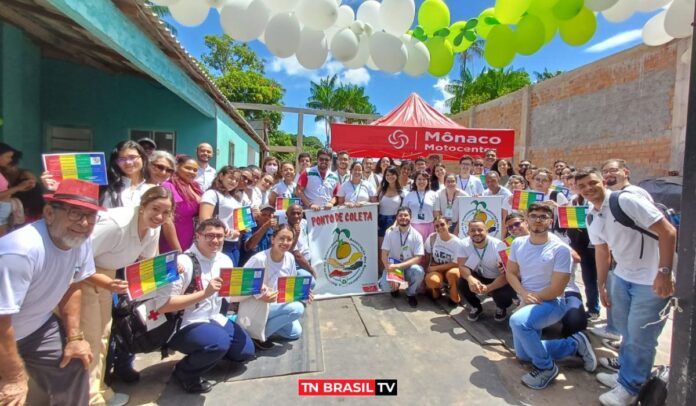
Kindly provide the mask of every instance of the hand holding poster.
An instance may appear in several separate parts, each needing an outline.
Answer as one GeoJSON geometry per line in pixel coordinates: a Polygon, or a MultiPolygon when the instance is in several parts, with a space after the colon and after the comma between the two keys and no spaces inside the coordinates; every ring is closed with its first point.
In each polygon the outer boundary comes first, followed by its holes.
{"type": "Polygon", "coordinates": [[[223,297],[234,296],[247,296],[260,294],[263,284],[264,272],[264,268],[220,268],[220,276],[223,280],[221,288],[218,294],[223,297]]]}
{"type": "Polygon", "coordinates": [[[583,206],[563,206],[558,208],[559,224],[560,228],[586,228],[586,212],[587,208],[583,206]]]}
{"type": "MultiPolygon", "coordinates": [[[[404,273],[402,269],[397,268],[395,269],[391,269],[387,270],[387,281],[394,283],[401,283],[405,282],[404,273]]],[[[393,258],[389,258],[389,263],[392,264],[399,263],[398,259],[393,258]]]]}
{"type": "Polygon", "coordinates": [[[278,290],[277,303],[281,304],[290,302],[307,300],[309,297],[311,282],[311,276],[287,276],[287,277],[278,277],[278,290]]]}
{"type": "Polygon", "coordinates": [[[507,249],[499,251],[498,254],[500,258],[502,264],[505,271],[507,270],[508,261],[510,249],[509,246],[507,249]]]}
{"type": "Polygon", "coordinates": [[[468,235],[468,226],[469,222],[475,219],[483,222],[486,229],[489,235],[496,238],[500,238],[502,223],[502,208],[503,196],[470,197],[458,197],[457,201],[459,212],[459,238],[466,238],[468,235]]]}
{"type": "Polygon", "coordinates": [[[233,214],[233,220],[232,228],[237,231],[241,231],[251,229],[257,225],[254,219],[252,214],[251,207],[247,206],[243,207],[234,209],[233,214]]]}
{"type": "Polygon", "coordinates": [[[46,154],[42,154],[44,169],[50,173],[55,181],[59,183],[64,179],[77,179],[92,182],[101,185],[108,185],[105,157],[104,152],[91,152],[87,153],[46,154]]]}
{"type": "Polygon", "coordinates": [[[131,300],[139,298],[179,279],[179,275],[177,271],[177,252],[173,251],[129,265],[125,267],[125,276],[128,283],[128,295],[131,300]]]}
{"type": "Polygon", "coordinates": [[[533,203],[539,203],[544,201],[545,194],[540,192],[535,192],[515,190],[513,196],[512,205],[512,209],[517,210],[527,210],[529,206],[533,203]]]}

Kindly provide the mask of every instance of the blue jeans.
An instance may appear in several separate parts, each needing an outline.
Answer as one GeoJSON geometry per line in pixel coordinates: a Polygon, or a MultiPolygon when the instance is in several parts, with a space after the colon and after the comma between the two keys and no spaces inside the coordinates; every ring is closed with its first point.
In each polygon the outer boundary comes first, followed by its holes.
{"type": "Polygon", "coordinates": [[[274,334],[284,339],[293,340],[299,339],[302,333],[302,327],[299,321],[305,310],[304,305],[300,302],[291,302],[282,304],[274,303],[270,304],[270,308],[265,330],[266,337],[270,337],[274,334]]]}
{"type": "Polygon", "coordinates": [[[553,300],[545,301],[539,304],[533,304],[527,305],[516,311],[510,318],[509,322],[513,335],[514,346],[518,359],[525,361],[531,361],[534,366],[539,369],[549,369],[553,367],[554,361],[573,355],[577,352],[577,342],[571,338],[565,338],[553,340],[541,340],[542,329],[556,323],[561,320],[566,312],[565,298],[558,298],[553,300]]]}
{"type": "Polygon", "coordinates": [[[582,279],[585,287],[585,291],[587,311],[591,313],[600,313],[597,278],[596,259],[595,261],[594,249],[590,249],[588,254],[583,256],[580,262],[582,279]]]}
{"type": "Polygon", "coordinates": [[[581,294],[569,291],[564,293],[566,304],[566,312],[561,321],[562,325],[561,337],[568,337],[587,328],[587,315],[583,306],[581,294]]]}
{"type": "Polygon", "coordinates": [[[222,252],[223,253],[232,259],[234,266],[238,267],[242,266],[240,263],[240,240],[236,241],[224,241],[222,252]]]}
{"type": "MultiPolygon", "coordinates": [[[[423,268],[419,265],[414,265],[405,270],[404,275],[405,279],[408,283],[408,287],[406,291],[407,296],[415,296],[417,290],[423,282],[425,275],[423,268]]],[[[391,285],[387,280],[387,275],[386,269],[379,281],[380,287],[382,291],[391,291],[392,289],[391,285]]]]}
{"type": "Polygon", "coordinates": [[[314,290],[316,283],[316,278],[308,271],[302,268],[297,268],[297,275],[300,276],[311,276],[312,278],[311,282],[310,283],[310,289],[314,290]]]}
{"type": "Polygon", "coordinates": [[[169,347],[187,355],[176,365],[175,374],[183,381],[196,381],[205,373],[214,367],[219,360],[225,358],[231,361],[242,362],[252,359],[255,355],[255,349],[250,337],[238,324],[228,321],[223,328],[215,322],[191,324],[178,331],[169,342],[169,347]]]}
{"type": "Polygon", "coordinates": [[[654,361],[659,336],[666,322],[665,320],[658,323],[646,326],[649,323],[656,322],[659,318],[659,313],[667,303],[668,299],[662,299],[655,294],[650,285],[642,285],[628,282],[612,273],[611,289],[609,293],[611,304],[610,310],[612,314],[614,325],[623,338],[619,354],[620,367],[618,381],[631,395],[637,395],[640,389],[649,377],[654,361]]]}

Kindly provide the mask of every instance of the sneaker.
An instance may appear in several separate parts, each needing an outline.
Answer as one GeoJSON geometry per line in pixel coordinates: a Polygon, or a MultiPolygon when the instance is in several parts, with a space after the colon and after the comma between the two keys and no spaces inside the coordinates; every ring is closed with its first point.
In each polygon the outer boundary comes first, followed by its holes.
{"type": "Polygon", "coordinates": [[[253,342],[256,349],[261,351],[268,350],[274,347],[276,345],[272,342],[267,340],[265,341],[261,341],[257,339],[252,339],[253,342]]]}
{"type": "Polygon", "coordinates": [[[129,400],[129,395],[122,393],[114,393],[113,395],[106,403],[107,406],[123,406],[127,404],[129,400]]]}
{"type": "Polygon", "coordinates": [[[398,289],[396,290],[390,292],[390,293],[393,298],[398,298],[400,294],[398,289]]]}
{"type": "Polygon", "coordinates": [[[600,395],[599,400],[602,405],[607,406],[626,406],[633,405],[637,400],[637,395],[631,395],[622,385],[618,385],[610,391],[600,395]]]}
{"type": "Polygon", "coordinates": [[[596,375],[597,382],[598,381],[603,385],[610,388],[611,389],[615,388],[618,384],[618,373],[607,373],[601,372],[596,375]]]}
{"type": "Polygon", "coordinates": [[[620,349],[621,344],[621,340],[614,340],[610,339],[604,338],[600,341],[602,341],[603,346],[607,348],[618,352],[620,349]]]}
{"type": "Polygon", "coordinates": [[[595,321],[599,319],[600,315],[599,313],[592,312],[588,312],[587,315],[587,319],[590,321],[595,321]]]}
{"type": "Polygon", "coordinates": [[[505,320],[507,316],[507,310],[503,308],[497,308],[496,306],[496,310],[494,316],[494,320],[498,322],[501,322],[505,320]]]}
{"type": "Polygon", "coordinates": [[[593,349],[590,341],[586,335],[582,332],[579,332],[571,336],[577,343],[577,355],[583,359],[584,363],[584,369],[588,372],[593,372],[596,370],[598,361],[593,349]]]}
{"type": "Polygon", "coordinates": [[[477,321],[482,313],[484,308],[480,307],[471,307],[471,308],[468,315],[468,320],[471,321],[477,321]]]}
{"type": "Polygon", "coordinates": [[[408,296],[407,299],[408,305],[414,308],[417,307],[418,303],[417,298],[414,296],[408,296]]]}
{"type": "Polygon", "coordinates": [[[603,367],[612,371],[617,372],[619,371],[620,367],[620,365],[618,357],[603,357],[599,358],[599,364],[603,367]]]}
{"type": "Polygon", "coordinates": [[[539,390],[546,388],[557,376],[559,374],[559,370],[558,366],[554,363],[552,368],[546,370],[542,370],[535,368],[530,372],[526,374],[522,377],[522,383],[532,389],[539,390]]]}
{"type": "Polygon", "coordinates": [[[133,383],[139,381],[140,377],[140,373],[131,367],[123,370],[114,371],[113,375],[122,381],[126,383],[133,383]]]}
{"type": "Polygon", "coordinates": [[[587,331],[601,338],[606,338],[616,340],[620,340],[621,336],[618,335],[607,331],[606,324],[605,326],[599,327],[591,327],[587,329],[587,331]]]}

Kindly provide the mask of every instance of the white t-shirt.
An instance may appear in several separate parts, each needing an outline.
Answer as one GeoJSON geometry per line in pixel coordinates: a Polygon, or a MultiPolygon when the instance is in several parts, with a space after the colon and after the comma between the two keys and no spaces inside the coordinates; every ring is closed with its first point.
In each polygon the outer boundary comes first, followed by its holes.
{"type": "Polygon", "coordinates": [[[484,278],[495,279],[500,275],[498,264],[502,261],[498,253],[505,250],[507,247],[505,243],[498,239],[488,236],[485,248],[479,249],[475,247],[470,237],[467,237],[459,253],[459,257],[463,258],[467,258],[464,265],[473,271],[478,271],[484,278]]]}
{"type": "Polygon", "coordinates": [[[622,190],[636,194],[644,197],[650,201],[650,203],[654,201],[652,197],[649,192],[648,192],[644,189],[638,186],[634,185],[629,185],[625,187],[622,190]]]}
{"type": "Polygon", "coordinates": [[[310,254],[310,247],[308,235],[308,228],[306,219],[301,219],[300,224],[300,234],[297,241],[295,248],[298,252],[299,251],[306,260],[311,263],[310,254]]]}
{"type": "Polygon", "coordinates": [[[264,284],[270,289],[274,291],[277,290],[277,286],[278,278],[282,276],[296,276],[297,274],[294,256],[289,252],[285,253],[282,261],[278,262],[272,261],[270,253],[271,249],[270,249],[254,254],[244,265],[245,268],[265,268],[264,280],[264,284]]]}
{"type": "Polygon", "coordinates": [[[109,193],[105,193],[102,206],[105,208],[126,207],[134,207],[139,206],[142,195],[148,190],[155,185],[147,183],[143,181],[134,188],[131,188],[131,180],[128,178],[123,178],[124,187],[120,194],[121,206],[119,206],[112,201],[112,197],[109,193]]]}
{"type": "Polygon", "coordinates": [[[147,229],[144,238],[140,239],[138,228],[139,207],[123,207],[110,209],[106,213],[102,212],[91,236],[92,240],[94,260],[96,266],[110,270],[115,270],[134,263],[141,257],[146,259],[154,257],[157,252],[160,234],[160,227],[147,229]]]}
{"type": "Polygon", "coordinates": [[[201,188],[204,191],[208,190],[211,186],[215,178],[217,172],[215,168],[208,164],[204,169],[200,164],[198,169],[197,174],[195,178],[195,181],[201,188]]]}
{"type": "Polygon", "coordinates": [[[464,178],[459,175],[456,176],[457,184],[457,188],[461,189],[471,196],[479,196],[483,194],[484,188],[482,183],[480,179],[477,175],[469,175],[469,178],[464,177],[464,178]]]}
{"type": "MultiPolygon", "coordinates": [[[[615,221],[609,206],[610,193],[607,192],[602,206],[598,209],[590,203],[588,213],[592,213],[592,220],[588,228],[588,232],[591,243],[595,245],[608,244],[617,265],[614,271],[615,275],[629,282],[644,285],[652,285],[657,273],[657,269],[659,265],[659,246],[658,241],[648,236],[644,236],[639,232],[624,226],[615,221]]],[[[662,214],[654,205],[638,194],[628,193],[622,193],[619,199],[619,203],[624,212],[642,228],[647,229],[663,218],[662,214]]]]}
{"type": "MultiPolygon", "coordinates": [[[[218,204],[218,217],[226,226],[231,228],[233,225],[233,220],[234,209],[243,207],[241,203],[231,196],[226,196],[216,190],[210,189],[203,193],[201,200],[201,204],[205,203],[213,206],[213,211],[216,204],[218,204]]],[[[238,241],[239,237],[232,239],[225,239],[229,241],[238,241]]]]}
{"type": "Polygon", "coordinates": [[[447,189],[443,189],[436,193],[438,197],[435,204],[434,210],[441,212],[443,217],[449,220],[456,222],[458,221],[459,209],[459,205],[456,199],[461,196],[470,196],[462,190],[457,188],[453,194],[448,195],[447,189]]]}
{"type": "Polygon", "coordinates": [[[379,201],[379,214],[385,216],[394,216],[402,205],[402,203],[406,195],[403,189],[401,193],[390,197],[382,195],[379,201]]]}
{"type": "MultiPolygon", "coordinates": [[[[296,197],[295,196],[296,183],[294,182],[289,185],[282,180],[273,186],[272,191],[276,193],[277,197],[288,198],[296,197]]],[[[269,203],[275,206],[275,202],[271,202],[269,203]]]]}
{"type": "Polygon", "coordinates": [[[536,293],[540,292],[551,284],[551,280],[553,272],[566,273],[570,273],[572,269],[571,250],[569,246],[562,242],[557,238],[552,238],[549,234],[549,239],[545,244],[541,245],[532,244],[529,240],[529,236],[516,237],[511,246],[509,261],[517,263],[519,267],[522,286],[528,291],[536,293]]]}
{"type": "Polygon", "coordinates": [[[377,195],[376,190],[370,182],[363,180],[357,185],[353,185],[352,181],[348,180],[341,185],[337,194],[338,197],[344,197],[346,202],[369,202],[370,198],[377,195]]]}
{"type": "Polygon", "coordinates": [[[502,196],[505,198],[504,199],[510,196],[512,196],[512,192],[510,190],[503,186],[499,186],[499,189],[497,193],[493,193],[490,189],[486,189],[482,194],[482,196],[502,196]]]}
{"type": "Polygon", "coordinates": [[[402,233],[399,227],[394,227],[387,230],[383,241],[381,249],[389,252],[389,257],[402,261],[407,260],[415,256],[420,256],[424,255],[424,245],[421,235],[414,229],[410,226],[407,232],[402,233]]]}
{"type": "Polygon", "coordinates": [[[434,220],[434,209],[437,199],[437,193],[430,190],[423,192],[414,191],[409,192],[403,200],[402,206],[410,208],[412,215],[411,223],[416,224],[432,223],[434,220]]]}
{"type": "Polygon", "coordinates": [[[39,220],[6,235],[0,238],[0,315],[11,315],[15,338],[19,340],[33,333],[47,321],[72,283],[84,280],[95,272],[91,239],[89,238],[79,247],[65,251],[55,246],[50,238],[44,220],[39,220]]]}
{"type": "Polygon", "coordinates": [[[440,237],[438,233],[433,233],[425,240],[425,252],[431,254],[432,262],[437,264],[456,263],[459,251],[461,250],[461,240],[452,234],[451,237],[448,241],[443,241],[440,237]],[[431,240],[434,243],[431,245],[431,240]]]}

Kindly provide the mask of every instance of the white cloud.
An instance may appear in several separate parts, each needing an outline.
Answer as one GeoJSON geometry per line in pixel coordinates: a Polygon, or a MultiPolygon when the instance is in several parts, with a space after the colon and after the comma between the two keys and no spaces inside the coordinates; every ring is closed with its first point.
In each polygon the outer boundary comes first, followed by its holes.
{"type": "Polygon", "coordinates": [[[294,55],[288,58],[282,58],[274,57],[270,64],[266,67],[272,72],[277,72],[275,73],[283,72],[289,76],[296,76],[308,78],[313,81],[318,80],[319,76],[316,70],[308,70],[302,66],[294,55]]]}
{"type": "Polygon", "coordinates": [[[314,122],[314,127],[309,135],[314,136],[324,141],[326,140],[326,120],[322,119],[319,120],[314,122]]]}
{"type": "Polygon", "coordinates": [[[454,96],[453,94],[448,92],[446,88],[450,83],[450,79],[448,77],[440,78],[433,87],[439,91],[441,98],[433,100],[433,107],[442,113],[450,112],[449,111],[445,104],[446,101],[454,96]]]}
{"type": "Polygon", "coordinates": [[[371,78],[370,74],[367,69],[363,67],[356,69],[346,70],[345,66],[340,62],[329,57],[328,61],[321,68],[314,70],[310,70],[303,67],[294,55],[283,59],[275,57],[267,64],[267,68],[270,72],[279,73],[284,73],[285,75],[293,77],[306,78],[317,83],[322,78],[327,76],[338,75],[338,82],[341,84],[349,84],[362,86],[366,86],[369,82],[371,78]]]}
{"type": "Polygon", "coordinates": [[[362,67],[361,68],[348,70],[344,72],[340,77],[340,82],[343,84],[347,84],[361,86],[365,86],[369,83],[370,79],[370,74],[366,68],[362,67]]]}
{"type": "Polygon", "coordinates": [[[635,29],[620,33],[603,41],[589,47],[584,50],[584,52],[589,53],[599,53],[631,43],[640,40],[642,36],[642,29],[635,29]]]}

